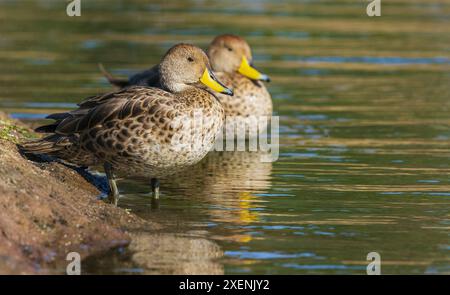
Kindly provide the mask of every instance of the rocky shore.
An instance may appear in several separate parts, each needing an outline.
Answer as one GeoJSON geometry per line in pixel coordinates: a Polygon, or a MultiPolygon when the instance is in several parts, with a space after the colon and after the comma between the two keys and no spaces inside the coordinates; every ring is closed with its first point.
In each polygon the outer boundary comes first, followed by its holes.
{"type": "Polygon", "coordinates": [[[17,143],[36,136],[28,127],[20,122],[9,119],[4,113],[0,113],[0,274],[32,274],[65,273],[67,253],[74,251],[79,252],[82,258],[97,254],[112,248],[129,244],[131,240],[131,232],[140,228],[157,229],[160,225],[145,220],[123,209],[115,207],[98,199],[100,191],[73,169],[57,162],[40,162],[32,161],[22,156],[17,147],[17,143]]]}

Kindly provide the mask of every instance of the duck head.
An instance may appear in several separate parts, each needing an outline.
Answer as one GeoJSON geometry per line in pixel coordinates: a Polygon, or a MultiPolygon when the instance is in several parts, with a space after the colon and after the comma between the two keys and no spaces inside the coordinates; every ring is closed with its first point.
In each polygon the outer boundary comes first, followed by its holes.
{"type": "Polygon", "coordinates": [[[212,66],[213,70],[218,72],[233,73],[237,72],[253,80],[259,80],[269,82],[270,78],[266,75],[261,73],[252,66],[252,56],[250,47],[246,41],[241,37],[229,34],[228,34],[218,36],[213,40],[208,49],[208,53],[212,66]]]}
{"type": "Polygon", "coordinates": [[[168,51],[162,59],[159,65],[160,81],[163,88],[173,93],[184,91],[192,87],[203,88],[207,87],[217,92],[229,95],[233,95],[232,90],[228,88],[218,81],[212,72],[209,60],[203,50],[195,46],[188,44],[178,44],[169,49],[168,51]]]}

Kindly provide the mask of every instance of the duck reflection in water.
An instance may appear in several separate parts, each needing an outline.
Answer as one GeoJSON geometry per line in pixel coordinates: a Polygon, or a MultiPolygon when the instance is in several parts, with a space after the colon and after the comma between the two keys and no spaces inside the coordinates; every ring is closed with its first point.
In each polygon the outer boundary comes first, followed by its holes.
{"type": "MultiPolygon", "coordinates": [[[[267,193],[271,187],[272,163],[260,161],[265,152],[210,152],[203,160],[189,169],[185,170],[163,180],[164,192],[171,195],[183,195],[195,202],[208,203],[207,210],[211,221],[221,223],[229,223],[240,225],[259,221],[261,213],[264,209],[264,199],[257,194],[267,193]]],[[[234,240],[249,241],[251,236],[236,233],[235,237],[228,237],[234,240]]],[[[160,201],[164,202],[164,195],[160,201]]]]}

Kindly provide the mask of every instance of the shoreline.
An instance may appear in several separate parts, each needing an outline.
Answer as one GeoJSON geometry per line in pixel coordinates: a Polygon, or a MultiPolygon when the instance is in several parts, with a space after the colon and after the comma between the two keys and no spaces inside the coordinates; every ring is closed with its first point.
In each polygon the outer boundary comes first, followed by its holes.
{"type": "Polygon", "coordinates": [[[47,274],[64,272],[67,264],[66,255],[70,252],[79,252],[82,260],[90,256],[97,255],[113,248],[129,245],[132,240],[132,232],[140,229],[153,230],[161,228],[160,224],[145,220],[126,210],[97,199],[101,192],[77,172],[64,164],[57,162],[35,162],[21,156],[16,144],[36,136],[36,134],[20,121],[8,118],[7,114],[0,112],[0,205],[1,209],[0,221],[0,274],[47,274]]]}

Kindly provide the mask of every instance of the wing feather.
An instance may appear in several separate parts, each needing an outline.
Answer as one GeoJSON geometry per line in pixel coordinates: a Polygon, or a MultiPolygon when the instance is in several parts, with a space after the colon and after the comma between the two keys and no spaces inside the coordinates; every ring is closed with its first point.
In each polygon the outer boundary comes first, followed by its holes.
{"type": "Polygon", "coordinates": [[[91,97],[79,104],[79,108],[64,115],[58,114],[53,117],[62,119],[51,126],[52,128],[48,128],[43,130],[52,130],[55,124],[54,132],[62,135],[67,135],[84,132],[83,131],[116,119],[122,119],[130,117],[135,117],[146,112],[155,112],[163,106],[158,106],[152,103],[160,97],[168,94],[163,90],[154,88],[135,86],[117,92],[113,92],[102,95],[91,97]]]}

